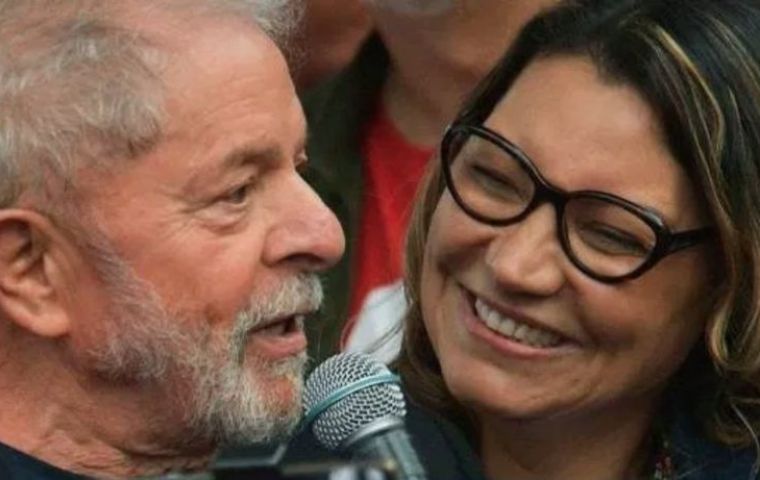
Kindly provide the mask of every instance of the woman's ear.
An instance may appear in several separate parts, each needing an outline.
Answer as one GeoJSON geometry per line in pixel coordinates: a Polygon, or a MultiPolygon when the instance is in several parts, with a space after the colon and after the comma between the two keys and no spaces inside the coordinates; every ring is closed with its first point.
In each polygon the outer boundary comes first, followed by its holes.
{"type": "Polygon", "coordinates": [[[64,301],[69,292],[65,291],[69,282],[65,282],[66,274],[67,256],[75,252],[66,238],[48,218],[34,211],[21,209],[0,210],[0,315],[21,328],[35,335],[52,338],[59,337],[67,334],[70,327],[70,320],[64,301]]]}

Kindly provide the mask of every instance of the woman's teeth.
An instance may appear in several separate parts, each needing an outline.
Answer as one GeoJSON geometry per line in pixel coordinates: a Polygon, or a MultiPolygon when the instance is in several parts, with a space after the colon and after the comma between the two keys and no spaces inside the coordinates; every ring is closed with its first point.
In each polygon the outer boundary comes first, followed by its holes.
{"type": "Polygon", "coordinates": [[[539,348],[547,348],[556,346],[561,342],[561,338],[554,333],[544,330],[529,326],[504,316],[488,306],[481,299],[476,299],[474,305],[477,316],[488,328],[495,332],[516,342],[539,348]]]}

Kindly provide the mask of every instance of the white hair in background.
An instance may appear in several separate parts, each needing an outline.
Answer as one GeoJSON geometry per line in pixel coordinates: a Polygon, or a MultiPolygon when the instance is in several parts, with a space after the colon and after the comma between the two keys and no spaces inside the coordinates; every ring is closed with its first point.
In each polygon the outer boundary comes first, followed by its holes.
{"type": "Polygon", "coordinates": [[[322,288],[316,274],[302,274],[288,278],[264,298],[254,295],[245,309],[238,313],[231,328],[220,333],[212,331],[200,312],[171,312],[150,285],[139,279],[98,230],[91,228],[86,236],[87,250],[111,300],[104,335],[106,342],[86,353],[83,360],[93,373],[108,381],[163,384],[170,388],[177,388],[176,379],[180,378],[189,392],[178,392],[177,400],[185,414],[185,427],[178,429],[178,442],[187,443],[212,440],[221,443],[243,443],[268,441],[282,437],[292,431],[300,420],[304,367],[307,359],[305,353],[276,362],[268,362],[253,355],[246,355],[249,332],[269,319],[292,315],[294,311],[316,310],[322,301],[322,288]],[[265,388],[267,378],[287,382],[293,394],[286,398],[265,388]]]}
{"type": "Polygon", "coordinates": [[[256,20],[260,27],[279,43],[279,47],[287,51],[290,39],[299,26],[304,9],[301,0],[246,0],[253,4],[253,8],[256,13],[256,20]]]}
{"type": "Polygon", "coordinates": [[[378,8],[393,11],[407,15],[431,16],[441,14],[453,9],[456,4],[457,0],[364,0],[364,2],[378,8]]]}

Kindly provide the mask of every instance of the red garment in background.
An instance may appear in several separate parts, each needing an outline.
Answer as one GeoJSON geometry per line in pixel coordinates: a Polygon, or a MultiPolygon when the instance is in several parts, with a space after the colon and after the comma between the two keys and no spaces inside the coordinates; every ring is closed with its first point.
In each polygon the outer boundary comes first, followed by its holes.
{"type": "Polygon", "coordinates": [[[356,321],[356,317],[369,293],[375,288],[390,284],[400,279],[402,275],[403,243],[415,193],[428,161],[434,152],[434,148],[422,148],[409,143],[391,122],[383,107],[379,104],[364,133],[361,153],[364,160],[362,173],[364,185],[356,250],[352,260],[353,278],[349,310],[349,319],[341,334],[341,346],[344,346],[356,321]]]}

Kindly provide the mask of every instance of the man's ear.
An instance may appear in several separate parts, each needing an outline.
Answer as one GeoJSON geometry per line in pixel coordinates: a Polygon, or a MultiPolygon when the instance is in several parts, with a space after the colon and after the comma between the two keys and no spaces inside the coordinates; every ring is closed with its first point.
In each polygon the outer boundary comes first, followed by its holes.
{"type": "Polygon", "coordinates": [[[69,332],[70,320],[63,301],[67,293],[63,290],[66,284],[67,270],[66,255],[73,253],[67,239],[48,218],[34,211],[21,209],[0,210],[0,313],[19,327],[36,335],[53,338],[62,336],[69,332]]]}

